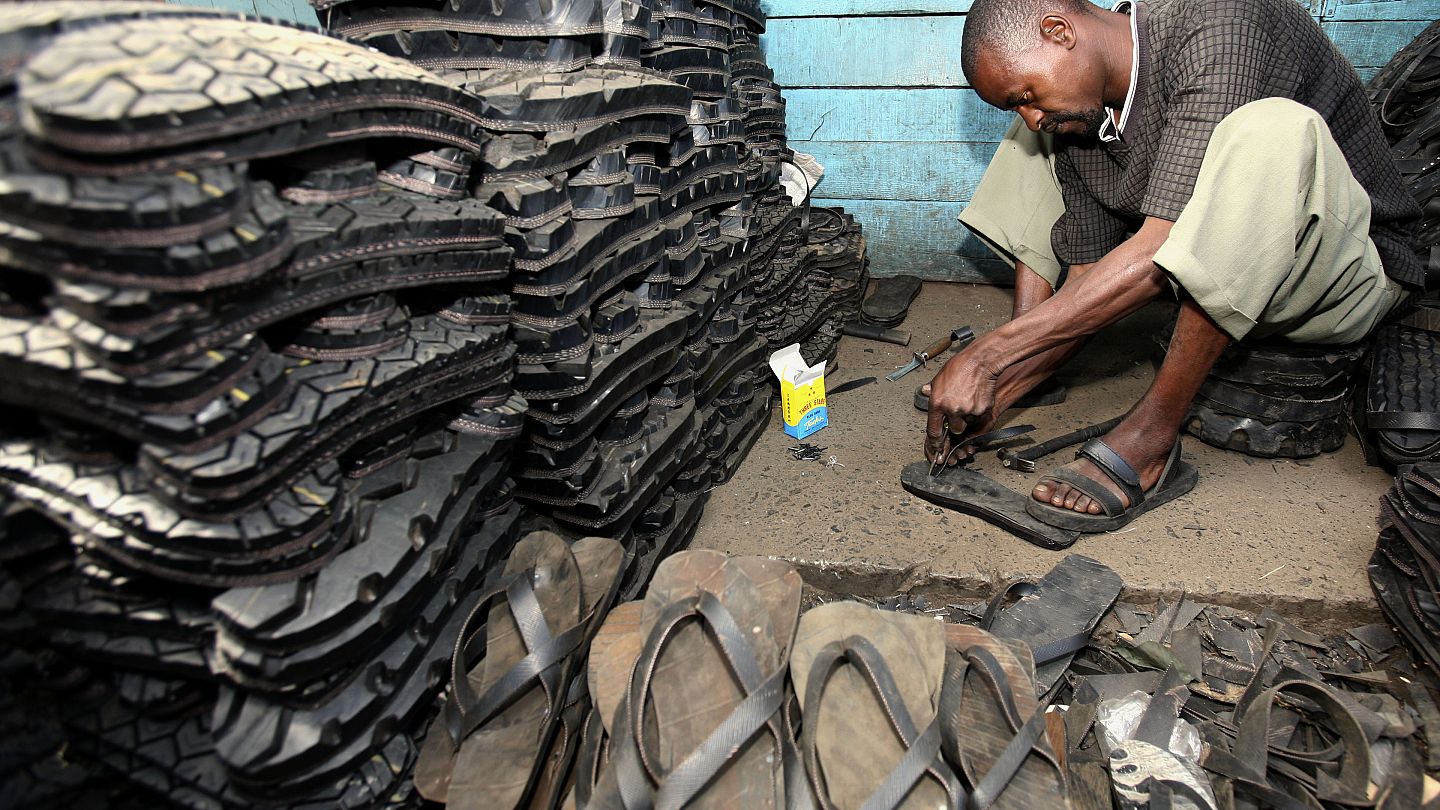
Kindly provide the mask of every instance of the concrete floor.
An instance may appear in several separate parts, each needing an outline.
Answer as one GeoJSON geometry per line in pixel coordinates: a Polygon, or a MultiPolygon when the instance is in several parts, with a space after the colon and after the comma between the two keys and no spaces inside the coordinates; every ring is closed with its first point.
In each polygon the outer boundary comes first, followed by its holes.
{"type": "MultiPolygon", "coordinates": [[[[977,519],[932,505],[902,490],[898,480],[903,465],[921,458],[925,416],[912,405],[913,391],[939,368],[917,370],[895,384],[883,376],[946,330],[967,324],[982,334],[1007,319],[1012,300],[1006,288],[928,282],[902,328],[914,333],[910,349],[848,337],[841,345],[838,371],[826,375],[829,390],[858,377],[876,376],[880,382],[834,396],[829,402],[831,425],[805,441],[826,447],[842,467],[793,460],[786,449],[796,443],[781,430],[779,411],[733,480],[713,493],[692,546],[792,560],[811,587],[827,593],[880,596],[909,591],[943,599],[987,596],[997,583],[1040,576],[1066,553],[1043,550],[977,519]]],[[[1376,538],[1377,500],[1391,480],[1383,470],[1366,466],[1353,436],[1339,452],[1301,461],[1269,461],[1211,448],[1187,437],[1184,456],[1200,469],[1200,484],[1189,495],[1145,515],[1120,532],[1082,537],[1071,549],[1114,567],[1127,583],[1126,599],[1142,602],[1183,591],[1199,599],[1254,610],[1267,606],[1291,618],[1348,623],[1379,620],[1364,570],[1376,538]]],[[[1153,375],[1153,338],[1174,308],[1157,305],[1134,315],[1095,340],[1058,375],[1071,389],[1063,405],[1010,412],[1004,424],[1035,423],[1040,440],[1123,413],[1142,393],[1153,375]]],[[[1038,476],[1005,470],[990,452],[978,460],[977,467],[1011,488],[1027,492],[1038,476]]],[[[1055,465],[1069,459],[1067,453],[1050,457],[1055,465]]]]}

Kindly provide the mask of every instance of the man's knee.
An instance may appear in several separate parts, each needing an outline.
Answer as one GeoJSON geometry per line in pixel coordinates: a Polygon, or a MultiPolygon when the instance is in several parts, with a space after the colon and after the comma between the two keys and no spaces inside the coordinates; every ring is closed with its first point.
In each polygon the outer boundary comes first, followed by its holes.
{"type": "Polygon", "coordinates": [[[1277,148],[1288,149],[1298,144],[1313,145],[1321,132],[1329,134],[1328,126],[1320,114],[1313,109],[1292,99],[1275,97],[1257,100],[1241,106],[1222,119],[1212,136],[1212,143],[1233,141],[1250,144],[1272,145],[1277,148]]]}

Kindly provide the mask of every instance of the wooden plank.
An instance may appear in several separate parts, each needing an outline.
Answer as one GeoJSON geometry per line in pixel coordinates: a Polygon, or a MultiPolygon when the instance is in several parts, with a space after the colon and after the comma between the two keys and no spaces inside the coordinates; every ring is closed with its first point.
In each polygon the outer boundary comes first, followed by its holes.
{"type": "Polygon", "coordinates": [[[964,18],[960,16],[918,16],[910,17],[841,17],[781,19],[769,22],[760,42],[782,87],[862,87],[891,86],[958,87],[966,84],[960,64],[960,47],[964,18]]]}
{"type": "Polygon", "coordinates": [[[1440,0],[1347,0],[1331,1],[1323,17],[1324,21],[1361,21],[1408,20],[1429,22],[1440,18],[1440,0]]]}
{"type": "Polygon", "coordinates": [[[166,0],[172,4],[188,5],[220,9],[257,16],[274,18],[291,21],[313,26],[318,24],[316,12],[305,0],[166,0]]]}
{"type": "Polygon", "coordinates": [[[875,15],[886,15],[961,14],[969,11],[973,0],[762,0],[762,9],[770,19],[797,17],[821,17],[875,15]]]}
{"type": "Polygon", "coordinates": [[[877,275],[915,274],[931,279],[982,281],[993,283],[1012,283],[1011,272],[1001,263],[994,261],[994,254],[955,219],[966,203],[946,202],[870,200],[844,200],[825,198],[812,201],[814,205],[839,206],[855,216],[864,229],[872,272],[877,275]]]}
{"type": "Polygon", "coordinates": [[[815,193],[833,199],[862,200],[882,199],[889,200],[963,201],[970,200],[998,143],[929,142],[913,143],[878,142],[870,143],[813,141],[804,143],[802,150],[815,156],[827,171],[815,193]]]}
{"type": "Polygon", "coordinates": [[[789,140],[803,150],[806,141],[876,141],[921,142],[946,141],[971,142],[999,141],[1010,124],[1013,114],[988,106],[970,89],[838,89],[784,89],[787,106],[787,129],[789,140]]]}
{"type": "Polygon", "coordinates": [[[1411,21],[1359,22],[1325,22],[1322,26],[1344,55],[1357,67],[1383,67],[1401,48],[1410,43],[1429,23],[1428,19],[1411,21]]]}

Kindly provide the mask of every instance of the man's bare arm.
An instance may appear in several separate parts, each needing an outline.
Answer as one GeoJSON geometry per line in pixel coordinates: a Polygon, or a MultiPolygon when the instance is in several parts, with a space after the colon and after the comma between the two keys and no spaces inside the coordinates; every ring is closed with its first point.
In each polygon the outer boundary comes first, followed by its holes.
{"type": "Polygon", "coordinates": [[[1090,336],[1160,296],[1166,289],[1164,273],[1154,264],[1153,257],[1168,236],[1173,222],[1148,217],[1138,232],[1092,266],[1082,267],[1059,291],[1024,314],[976,341],[949,361],[933,381],[925,450],[932,460],[948,450],[949,427],[957,433],[963,432],[961,426],[989,414],[995,403],[996,387],[1001,375],[1017,363],[1090,336]]]}

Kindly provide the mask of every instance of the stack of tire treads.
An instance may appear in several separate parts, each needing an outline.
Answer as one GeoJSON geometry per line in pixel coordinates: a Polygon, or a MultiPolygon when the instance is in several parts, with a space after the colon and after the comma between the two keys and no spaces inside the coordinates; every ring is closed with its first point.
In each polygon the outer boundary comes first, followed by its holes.
{"type": "Polygon", "coordinates": [[[1371,583],[1381,608],[1412,649],[1433,668],[1440,668],[1440,566],[1436,562],[1440,555],[1440,465],[1426,462],[1415,465],[1400,474],[1381,502],[1381,530],[1376,549],[1369,562],[1368,570],[1371,583]]]}
{"type": "Polygon", "coordinates": [[[1351,389],[1369,344],[1313,347],[1234,344],[1223,353],[1196,395],[1186,422],[1186,431],[1208,444],[1263,458],[1304,458],[1341,448],[1346,438],[1351,389]]]}
{"type": "MultiPolygon", "coordinates": [[[[60,654],[84,668],[27,687],[62,689],[66,757],[98,762],[170,803],[194,807],[369,807],[405,801],[416,736],[428,721],[460,624],[478,598],[485,575],[514,546],[519,518],[508,475],[526,404],[515,395],[504,216],[475,199],[421,183],[384,183],[375,170],[425,148],[416,166],[463,162],[485,145],[480,98],[393,57],[317,32],[156,5],[95,3],[10,6],[0,20],[7,117],[0,188],[0,359],[4,416],[0,469],[8,647],[36,650],[36,667],[60,654]]],[[[58,787],[28,765],[22,790],[58,787]]]]}
{"type": "Polygon", "coordinates": [[[709,488],[725,480],[768,420],[770,391],[763,383],[766,351],[755,327],[753,199],[776,188],[783,149],[783,106],[755,45],[764,20],[755,4],[596,2],[450,4],[320,0],[316,5],[325,24],[424,65],[483,100],[477,112],[490,136],[472,170],[468,192],[506,215],[506,241],[515,249],[512,322],[518,349],[516,388],[529,402],[527,430],[516,458],[517,496],[574,534],[603,534],[625,539],[641,560],[626,582],[627,594],[641,588],[655,559],[688,541],[709,488]],[[744,76],[731,76],[732,46],[745,54],[744,76]]]}
{"type": "MultiPolygon", "coordinates": [[[[1434,382],[1440,369],[1440,298],[1433,289],[1420,300],[1419,307],[1397,323],[1385,325],[1377,332],[1365,417],[1381,457],[1395,465],[1440,458],[1440,390],[1434,382]]],[[[1423,217],[1416,237],[1422,263],[1427,263],[1430,288],[1440,279],[1440,55],[1440,20],[1427,27],[1410,45],[1400,51],[1376,77],[1371,86],[1371,97],[1399,172],[1420,205],[1423,217]]]]}

